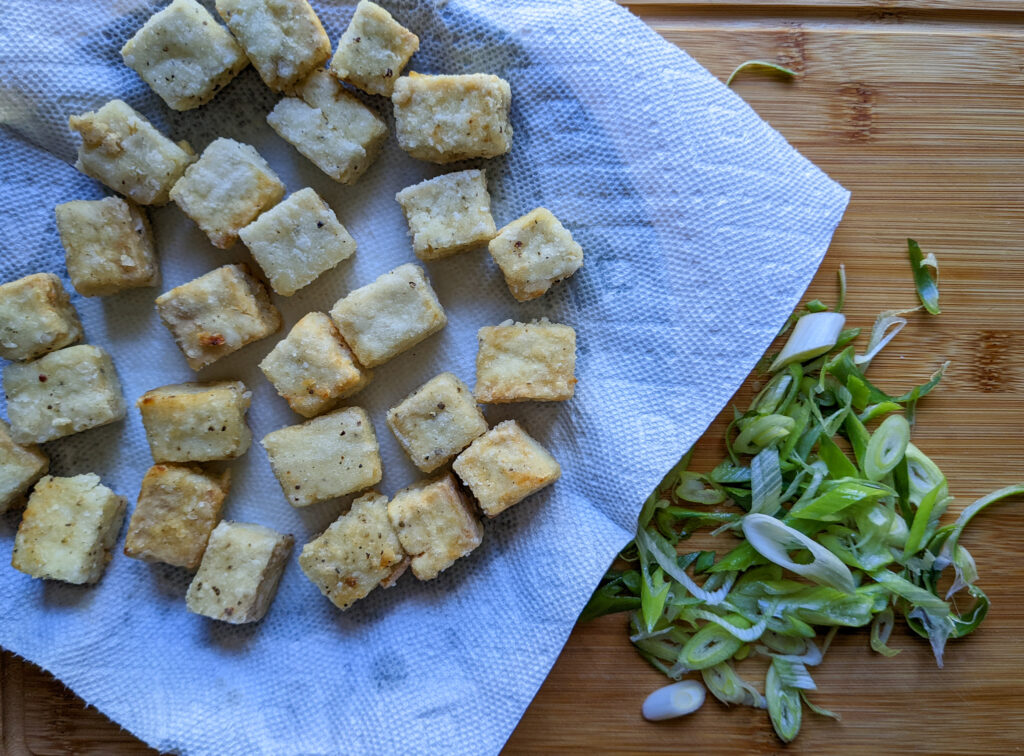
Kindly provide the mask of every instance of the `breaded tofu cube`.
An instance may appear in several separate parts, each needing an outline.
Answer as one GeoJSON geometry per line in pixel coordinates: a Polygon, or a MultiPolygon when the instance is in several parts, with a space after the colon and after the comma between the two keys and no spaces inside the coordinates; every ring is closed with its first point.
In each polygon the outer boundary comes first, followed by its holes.
{"type": "Polygon", "coordinates": [[[278,392],[295,412],[306,417],[312,417],[334,408],[344,399],[363,389],[372,378],[372,371],[361,366],[328,316],[320,312],[311,312],[298,321],[286,338],[279,342],[260,364],[260,368],[278,392]]]}
{"type": "Polygon", "coordinates": [[[387,411],[387,423],[408,456],[421,471],[430,473],[445,464],[487,430],[488,426],[468,387],[452,373],[447,372],[436,376],[414,391],[399,404],[387,411]]]}
{"type": "Polygon", "coordinates": [[[78,200],[58,205],[55,209],[57,227],[65,250],[67,270],[73,286],[82,296],[106,296],[125,289],[156,286],[161,280],[151,228],[145,211],[133,202],[116,196],[94,201],[78,200]]]}
{"type": "Polygon", "coordinates": [[[44,477],[36,485],[29,499],[16,535],[11,563],[14,568],[36,578],[54,579],[74,584],[91,584],[99,580],[112,556],[111,552],[122,526],[127,502],[101,483],[98,475],[90,473],[71,477],[44,477]]]}
{"type": "Polygon", "coordinates": [[[289,89],[330,57],[331,47],[329,38],[316,14],[307,0],[216,0],[216,10],[240,44],[262,79],[271,89],[280,91],[289,89]]]}
{"type": "Polygon", "coordinates": [[[459,558],[467,555],[482,542],[483,528],[473,509],[471,501],[463,492],[450,472],[441,477],[417,483],[398,491],[388,505],[388,516],[402,546],[410,557],[412,573],[420,580],[430,580],[449,567],[459,558]]]}
{"type": "Polygon", "coordinates": [[[197,0],[174,0],[167,7],[152,16],[121,49],[122,58],[172,109],[180,111],[190,110],[206,103],[248,65],[249,61],[242,49],[228,31],[217,23],[211,14],[197,0]]]}
{"type": "Polygon", "coordinates": [[[211,533],[220,520],[223,502],[230,488],[230,471],[214,474],[197,465],[157,464],[149,469],[143,479],[137,505],[130,519],[124,549],[126,556],[150,562],[160,562],[189,569],[198,568],[211,533]]]}
{"type": "Polygon", "coordinates": [[[15,442],[11,436],[9,426],[0,419],[0,514],[23,504],[25,492],[49,470],[49,458],[34,444],[22,445],[15,442]]]}
{"type": "Polygon", "coordinates": [[[409,561],[388,518],[387,498],[375,491],[370,491],[354,501],[348,513],[341,516],[318,537],[304,546],[299,559],[300,566],[305,574],[335,606],[344,611],[379,585],[390,588],[406,568],[409,561]]]}
{"type": "Polygon", "coordinates": [[[422,75],[411,73],[398,79],[392,95],[397,139],[401,148],[416,158],[440,164],[475,158],[489,158],[507,153],[511,147],[512,129],[509,119],[511,92],[508,82],[496,76],[484,74],[452,75],[422,75]]]}
{"type": "Polygon", "coordinates": [[[402,207],[407,220],[415,254],[422,260],[434,260],[462,252],[492,239],[497,232],[490,210],[490,200],[484,171],[473,169],[443,175],[408,187],[396,194],[396,199],[402,207]]]}
{"type": "Polygon", "coordinates": [[[251,276],[247,265],[237,264],[223,266],[166,292],[155,300],[158,314],[182,351],[190,367],[197,371],[248,344],[275,333],[281,327],[281,317],[263,284],[251,276]]]}
{"type": "Polygon", "coordinates": [[[31,360],[50,352],[73,344],[82,338],[83,330],[77,313],[70,301],[69,296],[58,277],[51,273],[35,273],[14,281],[0,285],[0,356],[9,360],[31,360]]]}
{"type": "Polygon", "coordinates": [[[456,458],[452,468],[476,498],[480,508],[488,517],[493,517],[557,480],[561,472],[558,462],[514,420],[507,420],[499,424],[477,439],[456,458]]]}
{"type": "Polygon", "coordinates": [[[375,367],[389,360],[440,330],[447,324],[446,316],[422,268],[410,262],[380,276],[374,282],[351,292],[336,303],[330,314],[345,340],[365,367],[375,367]]]}
{"type": "Polygon", "coordinates": [[[239,231],[239,236],[266,275],[274,291],[284,296],[290,296],[313,281],[320,275],[355,254],[356,242],[337,218],[334,212],[312,188],[305,188],[291,195],[239,231]]]}
{"type": "Polygon", "coordinates": [[[387,137],[387,127],[379,115],[362,103],[326,71],[318,70],[313,72],[296,90],[296,96],[281,99],[267,117],[267,122],[280,136],[331,178],[343,184],[352,184],[365,172],[378,156],[387,137]]]}
{"type": "Polygon", "coordinates": [[[329,69],[335,76],[370,94],[390,96],[394,88],[394,84],[411,57],[419,49],[419,40],[417,36],[397,22],[387,10],[368,0],[361,0],[356,7],[355,12],[348,26],[340,39],[329,69]]]}
{"type": "Polygon", "coordinates": [[[542,296],[554,284],[572,275],[583,265],[583,250],[567,230],[550,211],[544,208],[538,208],[503,227],[488,245],[489,252],[501,270],[512,295],[517,301],[524,302],[542,296]]]}
{"type": "Polygon", "coordinates": [[[368,415],[362,408],[349,407],[336,410],[298,425],[289,426],[267,434],[262,441],[272,468],[286,497],[293,506],[300,507],[363,490],[381,481],[382,471],[378,442],[368,415]]]}
{"type": "Polygon", "coordinates": [[[256,622],[263,618],[275,597],[279,583],[294,543],[294,538],[260,525],[227,521],[221,521],[211,533],[198,570],[187,591],[186,600],[187,608],[194,613],[233,624],[256,622]]]}
{"type": "Polygon", "coordinates": [[[198,161],[188,167],[184,175],[172,188],[170,196],[186,215],[193,219],[215,247],[227,249],[237,241],[239,231],[254,220],[263,212],[281,200],[285,191],[284,185],[268,164],[252,146],[231,139],[217,138],[204,150],[198,161]]]}
{"type": "Polygon", "coordinates": [[[119,381],[109,354],[99,347],[88,345],[75,345],[49,354],[32,362],[9,364],[4,371],[3,382],[7,397],[12,436],[17,443],[41,443],[123,419],[126,410],[119,381]]]}
{"type": "Polygon", "coordinates": [[[251,401],[251,393],[241,381],[217,381],[219,382],[175,384],[160,387],[147,392],[135,402],[140,411],[148,442],[155,462],[191,462],[234,459],[244,454],[250,446],[251,433],[244,417],[251,401]]]}
{"type": "Polygon", "coordinates": [[[100,181],[113,190],[142,205],[163,205],[169,201],[169,191],[196,157],[188,142],[182,141],[175,143],[161,133],[145,118],[121,100],[114,99],[99,109],[69,118],[69,127],[81,135],[82,141],[75,166],[81,172],[100,181]]]}
{"type": "Polygon", "coordinates": [[[478,329],[477,377],[475,393],[478,402],[493,404],[526,401],[562,401],[572,398],[576,381],[575,374],[575,357],[576,335],[572,326],[553,324],[545,318],[531,323],[515,323],[510,320],[499,325],[478,329]]]}

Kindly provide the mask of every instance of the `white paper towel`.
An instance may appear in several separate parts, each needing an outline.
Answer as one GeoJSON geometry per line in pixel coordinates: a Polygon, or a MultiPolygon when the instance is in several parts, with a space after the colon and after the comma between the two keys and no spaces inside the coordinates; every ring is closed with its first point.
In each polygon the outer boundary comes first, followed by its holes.
{"type": "MultiPolygon", "coordinates": [[[[491,753],[499,750],[547,674],[601,573],[631,534],[639,506],[661,476],[698,437],[748,373],[810,281],[846,205],[849,194],[802,157],[704,69],[612,2],[529,0],[392,1],[384,4],[422,39],[410,69],[428,73],[494,72],[512,82],[515,137],[510,155],[486,163],[498,226],[544,204],[568,226],[587,254],[583,270],[537,301],[516,304],[485,251],[461,255],[426,266],[450,320],[443,332],[377,370],[373,383],[352,401],[369,409],[382,447],[387,495],[419,477],[383,423],[385,410],[434,374],[449,369],[472,385],[478,327],[545,315],[578,331],[577,395],[570,403],[514,405],[486,410],[492,422],[515,416],[560,460],[564,473],[558,484],[487,523],[483,546],[428,584],[406,576],[391,591],[378,590],[344,614],[334,609],[302,575],[293,556],[270,614],[257,626],[226,626],[186,612],[183,599],[189,575],[116,555],[97,587],[41,582],[0,566],[0,644],[50,670],[90,703],[158,749],[190,754],[491,753]]],[[[46,269],[67,278],[52,209],[57,202],[105,196],[106,189],[70,168],[76,146],[65,119],[120,96],[169,134],[201,149],[218,135],[252,143],[293,190],[312,185],[329,202],[360,245],[356,256],[291,298],[277,298],[288,328],[309,310],[325,310],[345,292],[414,257],[394,192],[441,170],[406,157],[391,138],[381,158],[353,188],[333,183],[276,136],[263,119],[277,99],[249,68],[210,104],[188,113],[173,113],[120,61],[119,47],[163,2],[71,0],[8,0],[0,17],[0,225],[2,281],[46,269]]],[[[156,290],[140,289],[99,300],[73,296],[91,342],[112,352],[129,403],[154,386],[196,379],[153,312],[156,290]]],[[[58,476],[94,471],[132,502],[150,460],[137,410],[124,421],[46,445],[58,476]]],[[[282,495],[258,443],[236,464],[225,516],[294,533],[300,547],[339,514],[340,501],[295,511],[282,495]]],[[[166,290],[222,264],[249,259],[243,245],[219,252],[173,205],[152,212],[166,290]]],[[[250,421],[256,437],[298,421],[255,366],[281,336],[274,336],[218,362],[198,378],[242,378],[254,392],[250,421]]],[[[334,42],[351,16],[351,7],[313,2],[334,42]]],[[[0,563],[7,564],[19,515],[0,518],[0,563]]]]}

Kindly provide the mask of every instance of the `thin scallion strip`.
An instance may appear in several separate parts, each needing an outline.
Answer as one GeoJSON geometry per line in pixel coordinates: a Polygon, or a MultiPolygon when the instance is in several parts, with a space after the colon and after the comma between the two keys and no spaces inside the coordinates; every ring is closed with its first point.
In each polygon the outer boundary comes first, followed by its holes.
{"type": "Polygon", "coordinates": [[[907,238],[908,253],[918,297],[927,311],[933,315],[940,314],[938,284],[938,264],[934,254],[929,254],[926,258],[917,242],[907,238]]]}
{"type": "Polygon", "coordinates": [[[758,69],[777,73],[789,78],[796,77],[796,72],[782,65],[769,61],[753,59],[745,61],[737,66],[726,80],[726,87],[730,86],[735,78],[742,72],[754,69],[758,69]]]}

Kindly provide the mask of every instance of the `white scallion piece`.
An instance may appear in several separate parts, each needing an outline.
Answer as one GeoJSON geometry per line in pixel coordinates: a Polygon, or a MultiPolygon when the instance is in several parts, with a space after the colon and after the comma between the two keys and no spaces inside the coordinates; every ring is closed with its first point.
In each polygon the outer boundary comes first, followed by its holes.
{"type": "Polygon", "coordinates": [[[656,690],[648,696],[642,707],[642,713],[644,718],[650,721],[660,721],[690,714],[697,710],[703,705],[706,695],[706,689],[700,682],[691,679],[681,681],[656,690]]]}
{"type": "Polygon", "coordinates": [[[825,547],[810,538],[773,517],[761,514],[747,514],[741,523],[744,534],[752,547],[768,560],[788,570],[820,584],[826,585],[852,594],[857,586],[848,567],[825,547]],[[807,564],[798,563],[789,558],[788,551],[793,549],[805,549],[811,553],[813,561],[807,564]]]}
{"type": "Polygon", "coordinates": [[[771,366],[769,372],[774,372],[794,362],[803,362],[826,353],[836,344],[845,324],[845,315],[835,312],[817,312],[804,315],[796,323],[790,338],[771,366]]]}

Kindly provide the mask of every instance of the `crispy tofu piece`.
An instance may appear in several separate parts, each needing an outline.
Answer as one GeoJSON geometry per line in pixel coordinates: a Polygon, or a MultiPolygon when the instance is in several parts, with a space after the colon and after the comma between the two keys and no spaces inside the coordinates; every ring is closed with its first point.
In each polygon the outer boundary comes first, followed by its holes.
{"type": "Polygon", "coordinates": [[[390,96],[394,88],[394,84],[411,57],[419,49],[419,40],[417,36],[397,22],[384,8],[368,0],[360,0],[348,26],[339,41],[338,46],[330,65],[330,72],[340,79],[370,94],[390,96]]]}
{"type": "Polygon", "coordinates": [[[252,146],[231,139],[217,138],[205,149],[198,161],[188,167],[184,175],[171,189],[170,196],[186,215],[192,219],[208,237],[214,246],[223,249],[230,248],[237,240],[239,231],[257,218],[260,214],[280,201],[285,191],[284,185],[268,164],[252,146]]]}
{"type": "Polygon", "coordinates": [[[413,392],[400,403],[387,411],[387,423],[408,456],[421,471],[429,473],[441,467],[487,430],[487,423],[467,386],[453,374],[445,372],[433,378],[413,392]]]}
{"type": "Polygon", "coordinates": [[[462,252],[492,239],[497,232],[490,210],[490,200],[484,171],[475,169],[446,174],[405,188],[395,196],[402,208],[407,220],[415,254],[422,260],[434,260],[462,252]]]}
{"type": "Polygon", "coordinates": [[[312,417],[334,408],[344,399],[363,389],[372,378],[372,371],[362,368],[329,317],[324,313],[312,312],[300,319],[285,339],[279,342],[259,366],[278,392],[295,412],[306,417],[312,417]]]}
{"type": "Polygon", "coordinates": [[[28,490],[49,470],[49,458],[34,444],[22,445],[15,442],[11,436],[9,426],[0,419],[0,514],[21,505],[28,490]]]}
{"type": "Polygon", "coordinates": [[[256,524],[221,521],[211,533],[198,570],[187,591],[186,600],[187,608],[194,613],[232,624],[244,624],[258,621],[264,617],[274,598],[294,542],[293,537],[256,524]]]}
{"type": "Polygon", "coordinates": [[[417,483],[398,491],[388,505],[388,516],[402,546],[411,558],[411,571],[420,580],[430,580],[449,567],[459,558],[467,555],[482,543],[483,528],[473,509],[471,502],[461,489],[451,472],[440,477],[417,483]]]}
{"type": "Polygon", "coordinates": [[[354,501],[348,513],[341,516],[318,537],[304,546],[299,559],[300,566],[305,574],[335,606],[343,610],[367,595],[377,586],[390,587],[406,569],[409,561],[388,518],[387,498],[375,491],[370,491],[354,501]]]}
{"type": "Polygon", "coordinates": [[[380,116],[361,102],[326,71],[318,70],[313,72],[296,90],[296,96],[281,99],[267,117],[267,122],[280,136],[331,178],[343,184],[353,184],[376,159],[387,138],[387,128],[380,116]]]}
{"type": "Polygon", "coordinates": [[[211,14],[197,0],[174,0],[167,7],[152,16],[121,49],[122,58],[172,109],[184,112],[207,103],[240,72],[248,65],[249,61],[242,49],[228,31],[217,23],[211,14]]]}
{"type": "Polygon", "coordinates": [[[373,282],[351,292],[336,303],[329,314],[363,366],[376,367],[409,349],[443,328],[448,320],[422,268],[410,262],[382,275],[373,282]]]}
{"type": "Polygon", "coordinates": [[[508,117],[511,100],[511,91],[508,82],[496,76],[484,74],[452,75],[423,75],[412,73],[397,79],[392,96],[397,139],[400,147],[415,158],[441,164],[467,159],[496,157],[510,151],[513,131],[508,117]]]}
{"type": "Polygon", "coordinates": [[[146,119],[121,100],[114,99],[99,109],[69,118],[69,127],[80,134],[82,139],[75,168],[141,205],[163,205],[169,201],[169,191],[196,157],[188,141],[174,142],[162,134],[146,119]]]}
{"type": "Polygon", "coordinates": [[[35,273],[14,281],[0,285],[0,356],[6,359],[20,361],[35,359],[47,353],[73,344],[82,338],[83,330],[77,313],[70,301],[69,296],[58,277],[51,273],[35,273]]]}
{"type": "Polygon", "coordinates": [[[453,469],[474,495],[482,511],[489,517],[493,517],[557,480],[561,472],[558,462],[513,419],[500,423],[472,443],[453,463],[453,469]]]}
{"type": "Polygon", "coordinates": [[[7,398],[12,437],[18,444],[41,443],[120,420],[126,413],[120,384],[111,358],[103,349],[89,345],[75,345],[49,354],[33,362],[9,364],[4,371],[3,382],[7,398]]]}
{"type": "Polygon", "coordinates": [[[222,506],[230,485],[230,470],[219,474],[210,473],[197,465],[158,464],[150,468],[143,479],[137,504],[129,523],[124,549],[126,556],[150,562],[160,562],[193,570],[198,567],[211,533],[220,520],[222,506]]]}
{"type": "Polygon", "coordinates": [[[65,250],[67,268],[73,287],[84,296],[106,296],[125,289],[156,286],[161,280],[151,228],[144,209],[130,201],[115,196],[96,201],[78,200],[58,205],[55,209],[57,227],[65,250]]]}
{"type": "Polygon", "coordinates": [[[290,296],[356,252],[356,242],[337,218],[334,212],[312,188],[305,188],[291,195],[239,231],[239,236],[266,275],[274,291],[285,296],[290,296]]]}
{"type": "Polygon", "coordinates": [[[576,381],[575,374],[575,357],[576,335],[572,326],[553,324],[544,318],[530,323],[514,323],[511,319],[498,326],[484,327],[478,330],[477,377],[475,393],[477,401],[493,404],[524,401],[562,401],[572,398],[576,381]]]}
{"type": "Polygon", "coordinates": [[[362,408],[349,407],[336,410],[298,425],[289,426],[267,434],[262,441],[272,468],[286,497],[293,506],[300,507],[363,490],[381,481],[382,471],[378,442],[368,415],[362,408]]]}
{"type": "Polygon", "coordinates": [[[572,275],[583,265],[583,250],[553,214],[545,208],[538,208],[504,226],[488,244],[489,252],[502,271],[513,297],[520,302],[528,301],[541,296],[555,283],[572,275]]]}
{"type": "Polygon", "coordinates": [[[220,382],[175,384],[161,387],[146,392],[136,403],[140,411],[154,462],[191,462],[234,459],[244,454],[250,446],[251,434],[244,416],[250,405],[251,393],[241,381],[218,381],[220,382]]]}
{"type": "Polygon", "coordinates": [[[250,343],[271,335],[281,327],[281,317],[262,283],[252,277],[247,266],[238,264],[223,266],[166,292],[156,299],[156,307],[162,321],[171,333],[191,368],[198,370],[250,343]]]}
{"type": "Polygon", "coordinates": [[[267,86],[277,91],[288,90],[309,73],[327,60],[331,52],[330,40],[315,12],[307,0],[216,0],[216,9],[267,86]]]}
{"type": "Polygon", "coordinates": [[[45,477],[38,482],[29,499],[16,536],[11,563],[14,568],[33,577],[58,580],[74,584],[89,584],[97,582],[104,572],[124,519],[126,501],[101,483],[98,475],[90,473],[71,477],[45,477]]]}

